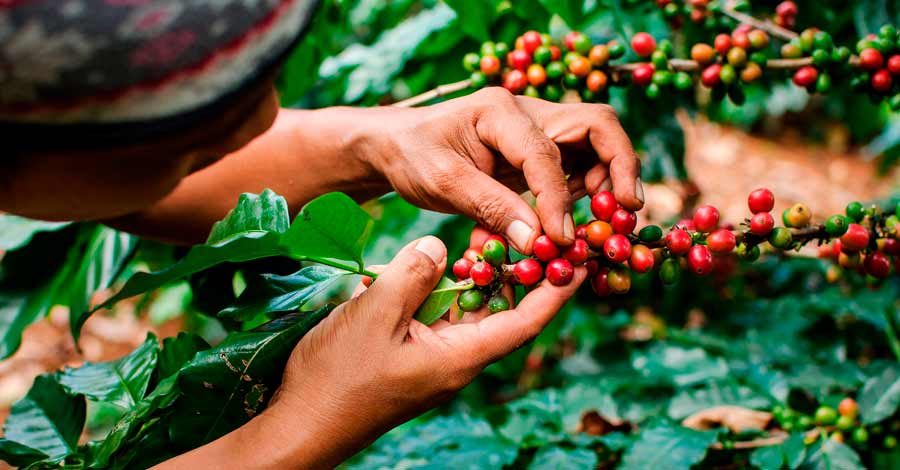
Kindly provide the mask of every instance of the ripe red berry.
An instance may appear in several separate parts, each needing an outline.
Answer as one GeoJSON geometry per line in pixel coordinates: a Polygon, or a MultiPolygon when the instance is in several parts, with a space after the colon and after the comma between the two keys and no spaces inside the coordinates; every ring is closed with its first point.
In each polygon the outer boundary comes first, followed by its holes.
{"type": "Polygon", "coordinates": [[[696,231],[696,226],[691,218],[686,218],[680,220],[674,227],[689,231],[696,231]]]}
{"type": "Polygon", "coordinates": [[[750,219],[750,232],[759,236],[766,236],[773,230],[775,222],[773,216],[767,212],[759,212],[750,219]]]}
{"type": "Polygon", "coordinates": [[[545,272],[547,280],[552,284],[558,286],[563,286],[569,284],[572,280],[574,276],[574,266],[567,260],[559,258],[548,263],[545,272]]]}
{"type": "Polygon", "coordinates": [[[797,16],[798,12],[798,8],[795,2],[787,0],[780,3],[775,9],[776,15],[783,17],[793,17],[797,16]]]}
{"type": "Polygon", "coordinates": [[[576,51],[576,44],[580,39],[583,33],[578,32],[576,31],[572,31],[565,36],[564,41],[568,50],[571,51],[576,51]]]}
{"type": "Polygon", "coordinates": [[[760,188],[751,192],[748,198],[748,206],[751,212],[755,214],[762,212],[770,212],[774,207],[775,200],[774,195],[768,188],[760,188]]]}
{"type": "Polygon", "coordinates": [[[514,265],[513,270],[513,276],[517,283],[526,286],[530,286],[539,282],[543,274],[543,270],[541,264],[537,261],[531,258],[527,258],[521,260],[514,265]]]}
{"type": "Polygon", "coordinates": [[[678,255],[687,253],[693,244],[692,236],[687,231],[679,229],[675,229],[666,234],[666,243],[667,247],[671,253],[678,255]]]}
{"type": "Polygon", "coordinates": [[[719,229],[710,234],[707,239],[707,245],[710,251],[714,253],[728,253],[734,250],[736,243],[736,237],[730,230],[724,229],[719,229]]]}
{"type": "Polygon", "coordinates": [[[722,33],[716,36],[714,43],[714,47],[720,55],[725,56],[732,47],[732,38],[727,34],[722,33]]]}
{"type": "Polygon", "coordinates": [[[575,238],[578,239],[582,239],[582,240],[586,239],[587,233],[585,224],[581,224],[576,227],[575,232],[575,238]]]}
{"type": "Polygon", "coordinates": [[[637,217],[635,213],[622,209],[617,209],[614,213],[610,222],[614,233],[621,234],[629,234],[633,232],[637,223],[637,217]]]}
{"type": "Polygon", "coordinates": [[[588,276],[592,276],[596,274],[600,269],[600,265],[597,259],[590,259],[584,263],[588,276]]]}
{"type": "Polygon", "coordinates": [[[503,82],[503,86],[512,93],[515,94],[521,93],[528,85],[527,78],[524,72],[520,70],[511,70],[505,75],[503,82]]]}
{"type": "Polygon", "coordinates": [[[581,239],[576,239],[574,243],[565,249],[562,254],[563,258],[569,261],[574,265],[582,265],[588,258],[588,246],[585,240],[581,239]]]}
{"type": "Polygon", "coordinates": [[[522,36],[524,49],[529,55],[533,53],[536,49],[542,45],[542,39],[541,34],[536,31],[531,30],[527,32],[522,36]]]}
{"type": "Polygon", "coordinates": [[[590,206],[593,216],[598,220],[609,222],[617,209],[618,205],[614,195],[608,191],[601,191],[592,197],[590,206]]]}
{"type": "Polygon", "coordinates": [[[891,74],[896,76],[900,74],[900,54],[896,55],[893,55],[888,59],[887,64],[887,68],[891,74]]]}
{"type": "Polygon", "coordinates": [[[632,251],[632,246],[628,238],[620,234],[613,234],[604,244],[604,254],[609,260],[615,263],[621,263],[629,259],[632,251]]]}
{"type": "Polygon", "coordinates": [[[487,55],[482,57],[480,61],[480,68],[481,72],[488,76],[492,76],[497,74],[500,72],[501,66],[500,60],[495,56],[487,55]]]}
{"type": "Polygon", "coordinates": [[[550,45],[551,55],[551,61],[556,61],[560,60],[561,56],[561,52],[560,48],[554,45],[550,45]]]}
{"type": "Polygon", "coordinates": [[[492,282],[494,274],[494,269],[489,263],[481,261],[483,262],[476,262],[472,267],[469,274],[474,283],[479,286],[487,286],[492,282]]]}
{"type": "Polygon", "coordinates": [[[866,228],[859,224],[853,224],[849,225],[846,233],[840,238],[841,246],[841,251],[848,253],[855,253],[867,247],[869,243],[869,232],[866,228]]]}
{"type": "Polygon", "coordinates": [[[866,255],[864,262],[864,266],[866,273],[878,279],[886,279],[890,273],[891,267],[890,259],[881,251],[877,251],[866,255]]]}
{"type": "Polygon", "coordinates": [[[714,230],[718,227],[719,219],[719,211],[713,206],[707,204],[696,209],[693,216],[693,221],[698,231],[705,232],[710,232],[714,230]]]}
{"type": "Polygon", "coordinates": [[[655,71],[654,67],[650,64],[640,64],[633,70],[632,75],[632,79],[634,84],[640,86],[646,86],[650,85],[652,81],[653,75],[655,71]]]}
{"type": "Polygon", "coordinates": [[[560,251],[553,241],[546,235],[540,235],[535,241],[533,245],[533,250],[534,256],[538,258],[541,261],[545,263],[559,257],[560,251]]]}
{"type": "Polygon", "coordinates": [[[531,65],[532,61],[530,54],[525,51],[526,50],[517,49],[510,52],[507,57],[507,62],[510,67],[517,70],[524,71],[531,65]]]}
{"type": "Polygon", "coordinates": [[[818,70],[812,66],[804,66],[797,70],[794,75],[793,80],[794,84],[800,87],[805,87],[803,88],[814,86],[818,78],[818,70]]]}
{"type": "Polygon", "coordinates": [[[858,415],[858,405],[856,401],[852,398],[846,397],[839,402],[838,408],[838,412],[841,416],[845,416],[852,419],[856,419],[858,415]]]}
{"type": "Polygon", "coordinates": [[[900,240],[893,238],[882,239],[881,242],[880,247],[885,253],[889,255],[896,256],[900,255],[900,240]]]}
{"type": "Polygon", "coordinates": [[[880,69],[873,74],[871,78],[871,85],[874,90],[880,93],[886,93],[890,91],[893,85],[893,78],[890,72],[886,69],[880,69]]]}
{"type": "Polygon", "coordinates": [[[703,276],[707,275],[712,271],[713,265],[713,259],[709,249],[705,246],[701,245],[695,245],[689,249],[687,257],[688,266],[696,275],[703,276]]]}
{"type": "Polygon", "coordinates": [[[875,70],[881,69],[884,64],[884,60],[881,52],[874,48],[868,48],[861,51],[859,55],[859,62],[861,67],[865,69],[874,71],[875,70]]]}
{"type": "Polygon", "coordinates": [[[597,295],[601,297],[605,297],[611,294],[611,290],[608,284],[608,278],[609,268],[601,268],[591,279],[591,284],[594,291],[597,295]]]}
{"type": "Polygon", "coordinates": [[[589,247],[590,247],[596,250],[602,250],[605,242],[614,232],[610,224],[601,220],[595,220],[586,226],[585,230],[586,234],[585,239],[589,247]]]}
{"type": "Polygon", "coordinates": [[[461,280],[468,279],[470,275],[470,271],[475,263],[465,258],[462,258],[453,263],[452,270],[457,279],[461,280]]]}
{"type": "Polygon", "coordinates": [[[632,48],[639,57],[648,57],[656,50],[657,46],[655,39],[649,34],[645,32],[639,32],[633,36],[631,42],[632,48]]]}
{"type": "Polygon", "coordinates": [[[751,43],[749,37],[748,32],[744,31],[735,31],[732,35],[732,46],[747,50],[751,49],[751,43]]]}
{"type": "Polygon", "coordinates": [[[635,245],[632,249],[631,255],[629,258],[629,266],[634,272],[641,273],[645,273],[649,271],[654,267],[655,261],[654,255],[651,249],[644,245],[635,245]]]}
{"type": "Polygon", "coordinates": [[[703,70],[701,74],[701,83],[708,88],[712,88],[720,84],[721,82],[720,76],[722,68],[721,64],[713,64],[703,70]]]}

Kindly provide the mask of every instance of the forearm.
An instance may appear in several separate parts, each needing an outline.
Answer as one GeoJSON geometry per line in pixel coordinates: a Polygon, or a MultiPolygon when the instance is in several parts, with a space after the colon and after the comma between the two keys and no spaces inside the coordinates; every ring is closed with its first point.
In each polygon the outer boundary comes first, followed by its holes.
{"type": "Polygon", "coordinates": [[[112,226],[148,237],[179,243],[196,243],[204,240],[214,222],[221,219],[233,207],[242,192],[258,193],[268,188],[285,197],[293,214],[308,201],[324,193],[335,191],[344,192],[361,201],[383,194],[391,189],[381,175],[367,162],[359,149],[365,146],[367,126],[374,120],[366,118],[378,111],[346,108],[331,108],[315,111],[281,109],[272,127],[243,148],[184,179],[175,190],[158,203],[143,211],[108,221],[112,226]]]}

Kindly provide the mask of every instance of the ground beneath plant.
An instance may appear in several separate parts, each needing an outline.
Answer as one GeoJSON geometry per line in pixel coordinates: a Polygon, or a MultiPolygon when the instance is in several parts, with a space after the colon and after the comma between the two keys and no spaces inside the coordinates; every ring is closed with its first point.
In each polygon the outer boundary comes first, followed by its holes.
{"type": "MultiPolygon", "coordinates": [[[[686,166],[694,184],[669,183],[648,186],[646,190],[647,207],[642,213],[642,220],[668,220],[695,202],[717,205],[726,221],[739,222],[747,215],[746,198],[751,190],[766,185],[777,195],[776,213],[797,202],[805,202],[818,214],[823,216],[841,212],[848,201],[873,199],[887,195],[900,186],[900,170],[885,176],[878,175],[876,164],[870,156],[848,148],[846,132],[838,125],[829,131],[825,144],[811,144],[805,140],[802,129],[790,130],[773,138],[748,135],[744,132],[704,121],[691,121],[682,116],[687,138],[686,166]]],[[[122,356],[142,342],[149,330],[161,337],[176,335],[182,325],[178,319],[155,327],[130,303],[122,303],[113,313],[96,315],[85,324],[79,350],[75,347],[69,334],[67,311],[59,307],[45,320],[37,322],[26,330],[20,350],[12,357],[0,363],[0,421],[5,420],[10,405],[25,395],[35,376],[64,367],[77,367],[85,361],[108,361],[122,356]]],[[[8,469],[0,462],[0,470],[8,469]]]]}

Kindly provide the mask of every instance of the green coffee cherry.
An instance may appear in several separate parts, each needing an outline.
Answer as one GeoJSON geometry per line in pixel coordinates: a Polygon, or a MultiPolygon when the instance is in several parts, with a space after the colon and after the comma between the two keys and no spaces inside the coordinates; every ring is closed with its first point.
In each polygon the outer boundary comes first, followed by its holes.
{"type": "Polygon", "coordinates": [[[541,46],[534,50],[533,56],[534,62],[542,65],[546,65],[551,61],[552,57],[552,52],[550,48],[545,46],[541,46]]]}
{"type": "Polygon", "coordinates": [[[502,294],[498,294],[490,298],[488,304],[488,308],[491,313],[496,313],[510,309],[510,303],[508,299],[502,294]]]}
{"type": "Polygon", "coordinates": [[[832,38],[830,34],[824,31],[819,31],[814,34],[813,39],[813,47],[817,50],[821,50],[830,51],[833,46],[833,42],[832,38]]]}
{"type": "Polygon", "coordinates": [[[848,416],[839,416],[835,424],[835,425],[839,430],[846,431],[852,428],[855,424],[854,419],[848,416]]]}
{"type": "Polygon", "coordinates": [[[832,81],[830,76],[826,71],[821,71],[817,79],[815,87],[817,92],[823,94],[828,93],[831,89],[832,85],[832,81]]]}
{"type": "Polygon", "coordinates": [[[483,294],[478,289],[470,289],[460,293],[457,302],[461,310],[465,312],[471,312],[477,310],[482,306],[484,301],[483,294]]]}
{"type": "Polygon", "coordinates": [[[851,55],[850,49],[846,47],[838,47],[833,50],[831,56],[833,62],[838,63],[846,63],[849,59],[851,55]]]}
{"type": "Polygon", "coordinates": [[[677,283],[681,278],[681,267],[678,259],[672,258],[667,258],[661,265],[659,274],[660,278],[665,285],[672,285],[677,283]]]}
{"type": "Polygon", "coordinates": [[[855,201],[847,205],[845,210],[846,214],[849,218],[855,222],[859,222],[863,219],[865,214],[863,205],[859,202],[855,201]]]}
{"type": "Polygon", "coordinates": [[[487,76],[483,73],[479,71],[474,71],[470,76],[471,86],[474,88],[482,88],[486,86],[488,82],[487,76]]]}
{"type": "Polygon", "coordinates": [[[796,423],[799,430],[805,430],[811,428],[813,425],[813,420],[809,416],[803,415],[796,418],[796,423]]]}
{"type": "Polygon", "coordinates": [[[720,74],[720,79],[722,83],[726,85],[730,85],[734,83],[737,79],[737,74],[733,65],[726,64],[721,67],[720,74]]]}
{"type": "Polygon", "coordinates": [[[645,92],[646,96],[651,99],[657,99],[661,94],[661,90],[658,84],[652,83],[646,88],[645,92]]]}
{"type": "Polygon", "coordinates": [[[892,436],[886,436],[883,442],[883,446],[887,449],[893,449],[897,447],[898,442],[896,437],[892,436]]]}
{"type": "Polygon", "coordinates": [[[626,52],[625,46],[617,42],[608,45],[609,49],[610,57],[612,59],[616,59],[620,58],[624,56],[626,52]]]}
{"type": "Polygon", "coordinates": [[[782,227],[776,227],[770,234],[768,240],[773,247],[783,250],[789,249],[793,243],[793,237],[791,232],[789,229],[782,227]]]}
{"type": "Polygon", "coordinates": [[[639,239],[644,242],[654,242],[661,239],[663,236],[663,230],[659,226],[653,225],[648,225],[641,229],[638,234],[639,239]]]}
{"type": "Polygon", "coordinates": [[[568,88],[578,88],[582,80],[577,76],[571,73],[567,73],[563,80],[564,85],[568,88]]]}
{"type": "Polygon", "coordinates": [[[463,61],[464,68],[468,71],[472,72],[478,70],[480,63],[480,56],[476,53],[469,53],[464,56],[463,61]]]}
{"type": "Polygon", "coordinates": [[[651,58],[651,62],[657,71],[664,71],[668,69],[668,58],[666,54],[658,49],[652,53],[651,58]]]}
{"type": "Polygon", "coordinates": [[[816,49],[811,55],[814,65],[821,68],[827,66],[830,62],[831,58],[831,54],[827,51],[822,49],[816,49]]]}
{"type": "Polygon", "coordinates": [[[826,220],[825,227],[828,234],[833,237],[839,237],[846,233],[850,222],[847,217],[840,215],[833,215],[826,220]]]}
{"type": "Polygon", "coordinates": [[[556,80],[562,77],[566,74],[566,67],[563,63],[558,61],[555,61],[548,64],[545,69],[548,79],[552,80],[556,80]]]}
{"type": "Polygon", "coordinates": [[[543,93],[543,98],[549,101],[555,102],[559,102],[561,100],[563,93],[559,86],[554,85],[550,84],[544,88],[543,93]]]}
{"type": "Polygon", "coordinates": [[[652,79],[653,83],[660,87],[668,86],[672,84],[674,77],[672,73],[666,70],[661,70],[654,73],[652,79]]]}
{"type": "Polygon", "coordinates": [[[492,41],[488,41],[481,44],[480,52],[481,56],[496,56],[496,50],[495,45],[492,41]]]}
{"type": "Polygon", "coordinates": [[[506,258],[506,249],[501,241],[494,239],[490,239],[482,246],[482,255],[485,260],[494,267],[502,265],[506,258]]]}
{"type": "Polygon", "coordinates": [[[530,97],[536,98],[540,98],[540,93],[538,89],[535,87],[530,85],[524,90],[523,95],[530,97]]]}
{"type": "Polygon", "coordinates": [[[661,39],[658,43],[657,47],[659,51],[661,51],[664,55],[668,56],[672,56],[674,52],[674,47],[672,43],[669,39],[661,39]]]}
{"type": "Polygon", "coordinates": [[[748,248],[746,245],[742,244],[738,246],[736,253],[744,260],[749,262],[753,262],[759,259],[761,252],[759,246],[755,245],[748,248]]]}
{"type": "Polygon", "coordinates": [[[867,430],[863,427],[855,429],[851,437],[854,443],[861,444],[866,444],[869,438],[869,434],[867,430]]]}
{"type": "Polygon", "coordinates": [[[498,58],[504,59],[509,52],[509,48],[506,43],[502,42],[497,42],[494,47],[494,51],[498,58]]]}
{"type": "Polygon", "coordinates": [[[815,415],[814,421],[816,425],[823,426],[827,426],[834,425],[838,419],[838,415],[835,409],[828,406],[821,406],[816,410],[815,415]]]}

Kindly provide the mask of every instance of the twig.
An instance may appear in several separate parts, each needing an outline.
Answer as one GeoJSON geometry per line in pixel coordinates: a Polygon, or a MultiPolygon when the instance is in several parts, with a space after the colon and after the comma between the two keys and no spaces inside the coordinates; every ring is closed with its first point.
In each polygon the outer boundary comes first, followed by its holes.
{"type": "Polygon", "coordinates": [[[464,90],[471,86],[471,79],[466,79],[457,82],[439,86],[426,92],[398,102],[393,104],[394,107],[415,107],[435,99],[464,90]]]}
{"type": "Polygon", "coordinates": [[[771,22],[758,19],[750,15],[737,11],[733,7],[733,0],[722,7],[721,13],[742,23],[748,24],[758,29],[763,30],[776,37],[788,41],[799,37],[799,35],[795,32],[777,25],[771,22]]]}

